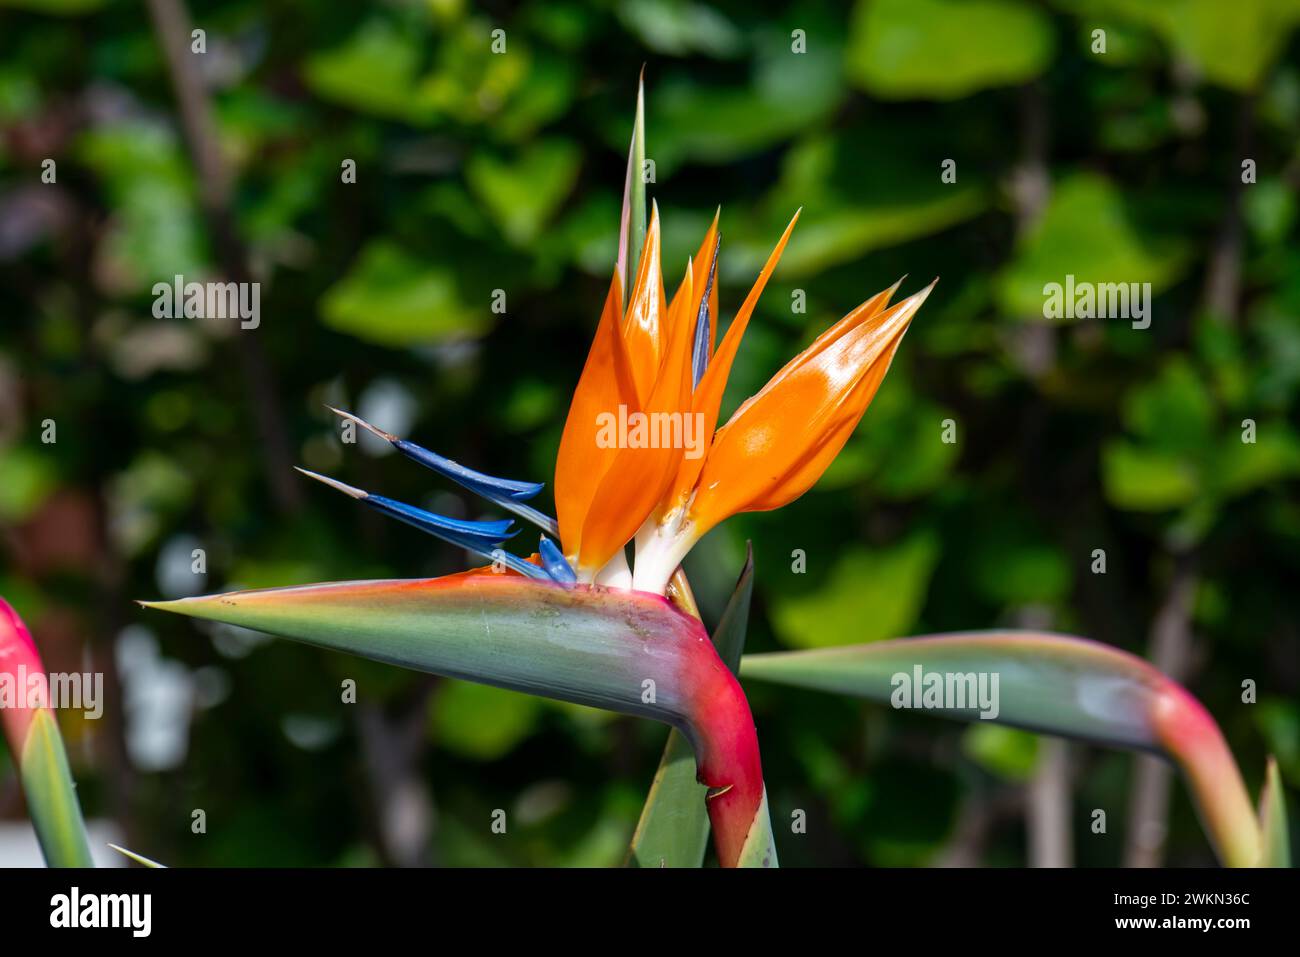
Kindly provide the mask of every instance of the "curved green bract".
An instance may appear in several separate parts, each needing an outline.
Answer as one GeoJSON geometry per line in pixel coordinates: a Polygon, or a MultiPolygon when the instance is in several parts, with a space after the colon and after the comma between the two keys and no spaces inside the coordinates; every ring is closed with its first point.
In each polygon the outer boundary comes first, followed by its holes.
{"type": "Polygon", "coordinates": [[[687,663],[696,657],[701,643],[713,657],[708,637],[698,621],[677,611],[659,596],[582,586],[565,587],[506,575],[481,574],[436,579],[343,582],[251,591],[143,604],[149,607],[245,627],[418,670],[659,720],[683,729],[691,723],[687,663]]]}
{"type": "Polygon", "coordinates": [[[52,713],[42,707],[34,712],[20,761],[21,779],[31,819],[47,864],[52,867],[93,867],[82,815],[61,736],[52,713]]]}
{"type": "Polygon", "coordinates": [[[1025,632],[983,632],[919,637],[816,650],[748,656],[742,660],[743,677],[839,693],[961,720],[990,720],[1034,731],[1155,753],[1174,761],[1184,774],[1210,841],[1221,861],[1230,866],[1253,866],[1260,861],[1264,837],[1238,768],[1214,719],[1184,688],[1138,657],[1100,643],[1070,636],[1025,632]]]}
{"type": "MultiPolygon", "coordinates": [[[[1138,657],[1096,642],[1067,636],[986,632],[889,640],[854,646],[745,656],[741,666],[742,677],[851,695],[883,703],[902,697],[900,687],[917,685],[918,668],[922,680],[916,698],[930,676],[963,675],[985,676],[986,688],[996,687],[997,714],[988,719],[1033,731],[1064,735],[1126,748],[1162,751],[1150,714],[1151,698],[1168,683],[1162,674],[1138,657]]],[[[942,706],[924,709],[949,718],[979,721],[982,709],[968,698],[965,707],[942,706]]]]}

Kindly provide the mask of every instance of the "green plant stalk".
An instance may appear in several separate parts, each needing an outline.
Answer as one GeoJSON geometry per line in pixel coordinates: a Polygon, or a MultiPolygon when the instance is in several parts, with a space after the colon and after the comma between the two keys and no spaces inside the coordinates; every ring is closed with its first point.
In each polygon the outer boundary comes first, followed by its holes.
{"type": "MultiPolygon", "coordinates": [[[[1236,763],[1211,715],[1185,689],[1140,658],[1098,642],[1067,636],[1025,632],[986,632],[919,637],[808,651],[746,656],[741,663],[744,677],[857,696],[897,706],[898,675],[930,674],[951,675],[998,675],[1000,707],[993,720],[1032,731],[1065,736],[1117,747],[1149,751],[1168,758],[1183,771],[1204,826],[1219,859],[1228,866],[1247,867],[1258,862],[1261,846],[1260,827],[1236,763]]],[[[966,720],[980,720],[977,706],[926,708],[940,715],[966,720]]]]}
{"type": "Polygon", "coordinates": [[[46,862],[50,867],[86,867],[93,866],[81,811],[57,722],[42,689],[37,700],[28,700],[34,675],[46,681],[44,668],[34,643],[23,621],[4,599],[0,597],[0,679],[9,683],[19,697],[12,707],[0,707],[0,717],[6,741],[19,774],[31,819],[46,862]]]}

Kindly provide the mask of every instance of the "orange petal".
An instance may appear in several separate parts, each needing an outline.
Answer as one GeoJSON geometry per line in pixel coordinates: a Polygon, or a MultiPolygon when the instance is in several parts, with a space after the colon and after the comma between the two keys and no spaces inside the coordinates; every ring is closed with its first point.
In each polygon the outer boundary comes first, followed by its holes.
{"type": "Polygon", "coordinates": [[[692,409],[703,416],[704,455],[694,458],[683,458],[677,476],[656,513],[661,515],[670,511],[683,501],[699,477],[714,436],[725,386],[741,340],[753,311],[784,250],[801,211],[796,211],[732,322],[693,395],[692,409]]]}
{"type": "MultiPolygon", "coordinates": [[[[692,269],[688,267],[685,281],[665,324],[668,336],[664,361],[645,404],[629,406],[627,423],[626,446],[618,449],[610,467],[601,480],[583,526],[577,559],[580,572],[589,573],[600,568],[635,535],[674,477],[683,454],[684,429],[693,425],[689,420],[691,386],[690,357],[694,326],[688,311],[694,299],[692,269]],[[644,416],[640,436],[631,416],[636,412],[644,416]],[[634,441],[641,447],[630,447],[634,441]]],[[[617,416],[617,408],[605,410],[617,416]]]]}
{"type": "Polygon", "coordinates": [[[875,394],[914,315],[934,285],[894,306],[866,318],[868,303],[849,314],[778,373],[760,392],[744,403],[718,433],[701,472],[691,514],[697,537],[733,513],[776,509],[803,494],[821,476],[852,433],[875,394]]]}
{"type": "Polygon", "coordinates": [[[597,488],[617,454],[617,449],[600,448],[596,441],[598,415],[622,404],[636,405],[636,393],[620,330],[622,295],[621,281],[615,272],[590,351],[574,393],[560,444],[555,473],[555,500],[563,550],[568,555],[576,555],[580,546],[582,528],[597,488]]]}
{"type": "Polygon", "coordinates": [[[654,204],[636,279],[621,326],[622,333],[638,396],[644,401],[653,389],[664,354],[664,339],[665,296],[660,265],[660,232],[658,210],[654,204]]]}

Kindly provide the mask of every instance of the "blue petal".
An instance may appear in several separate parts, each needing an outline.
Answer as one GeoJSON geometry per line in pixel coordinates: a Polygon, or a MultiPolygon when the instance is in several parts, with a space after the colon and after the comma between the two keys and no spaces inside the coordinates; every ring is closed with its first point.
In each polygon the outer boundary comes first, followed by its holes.
{"type": "Polygon", "coordinates": [[[545,569],[512,554],[499,547],[503,541],[515,534],[511,520],[489,521],[464,521],[443,516],[378,495],[372,494],[361,500],[381,512],[468,550],[492,562],[499,562],[528,577],[550,581],[555,580],[545,569]]]}
{"type": "Polygon", "coordinates": [[[390,440],[397,449],[410,458],[453,480],[472,491],[529,521],[553,535],[558,535],[558,522],[524,502],[542,491],[544,484],[496,478],[470,469],[406,440],[394,438],[390,440]]]}
{"type": "Polygon", "coordinates": [[[539,556],[543,566],[552,579],[558,582],[571,583],[577,580],[576,574],[559,548],[555,545],[553,541],[545,536],[541,536],[539,547],[539,556]]]}
{"type": "Polygon", "coordinates": [[[692,357],[693,387],[697,386],[705,373],[709,360],[709,347],[712,336],[712,317],[710,313],[710,296],[716,273],[717,257],[720,241],[720,235],[715,243],[711,267],[699,310],[695,330],[692,357]]]}
{"type": "Polygon", "coordinates": [[[465,521],[444,516],[379,495],[374,495],[323,475],[299,468],[300,472],[370,506],[381,513],[388,515],[483,557],[495,563],[500,562],[528,577],[549,581],[555,581],[546,570],[509,553],[499,547],[501,543],[515,534],[511,520],[481,521],[465,521]]]}
{"type": "Polygon", "coordinates": [[[362,501],[381,512],[446,540],[477,551],[488,550],[497,546],[515,534],[512,520],[508,519],[493,521],[464,521],[443,516],[375,494],[368,494],[362,501]]]}
{"type": "Polygon", "coordinates": [[[544,488],[544,483],[532,483],[495,477],[473,470],[404,439],[393,439],[392,444],[402,453],[479,494],[490,499],[505,497],[517,502],[531,499],[544,488]]]}

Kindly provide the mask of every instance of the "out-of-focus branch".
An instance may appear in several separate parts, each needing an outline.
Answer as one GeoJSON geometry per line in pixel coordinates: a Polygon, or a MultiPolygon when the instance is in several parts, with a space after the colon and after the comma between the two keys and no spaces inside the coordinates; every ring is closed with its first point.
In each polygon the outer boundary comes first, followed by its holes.
{"type": "MultiPolygon", "coordinates": [[[[1070,818],[1071,808],[1070,753],[1068,742],[1042,738],[1037,769],[1027,788],[1025,811],[1028,830],[1028,854],[1030,867],[1067,867],[1073,864],[1070,818]]],[[[1016,233],[1023,237],[1040,218],[1050,197],[1051,185],[1048,158],[1050,127],[1048,106],[1042,85],[1030,83],[1020,89],[1019,129],[1022,154],[1013,174],[1012,195],[1016,213],[1016,233]]],[[[1011,344],[1016,362],[1030,379],[1040,379],[1056,362],[1057,330],[1040,316],[1018,324],[1011,344]]],[[[1021,620],[1024,627],[1044,624],[1021,620]]]]}
{"type": "MultiPolygon", "coordinates": [[[[1038,220],[1050,199],[1051,185],[1048,156],[1050,126],[1047,102],[1041,84],[1031,83],[1021,88],[1019,118],[1021,155],[1011,174],[1010,193],[1016,216],[1016,234],[1022,237],[1038,220]]],[[[1040,316],[1018,322],[1009,343],[1016,362],[1030,378],[1041,378],[1055,363],[1057,330],[1040,316]]]]}
{"type": "Polygon", "coordinates": [[[1029,785],[1027,806],[1029,857],[1030,866],[1057,868],[1074,866],[1071,820],[1072,795],[1071,753],[1069,741],[1045,737],[1040,740],[1038,766],[1029,785]]]}
{"type": "MultiPolygon", "coordinates": [[[[222,154],[209,96],[190,51],[191,24],[183,0],[147,0],[157,40],[164,51],[190,153],[199,178],[200,199],[221,269],[231,281],[243,283],[251,281],[247,253],[238,235],[231,209],[232,176],[222,154]]],[[[302,497],[292,472],[293,458],[271,368],[259,337],[241,329],[236,344],[242,370],[250,390],[268,482],[277,506],[284,511],[297,510],[302,497]]]]}
{"type": "Polygon", "coordinates": [[[1210,250],[1204,294],[1204,309],[1213,319],[1233,324],[1238,318],[1244,237],[1242,214],[1243,184],[1239,161],[1249,158],[1253,141],[1255,106],[1253,97],[1242,98],[1237,116],[1237,127],[1235,136],[1237,160],[1229,178],[1223,216],[1214,244],[1210,250]]]}
{"type": "Polygon", "coordinates": [[[419,772],[418,759],[423,745],[428,701],[434,681],[425,684],[414,701],[393,719],[389,719],[378,704],[361,704],[357,719],[367,780],[377,815],[379,849],[388,864],[405,867],[431,866],[431,840],[434,829],[435,811],[432,793],[419,772]]]}

